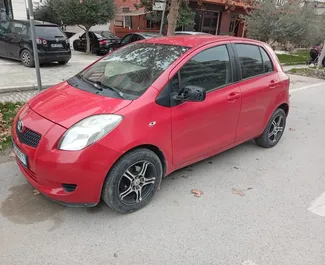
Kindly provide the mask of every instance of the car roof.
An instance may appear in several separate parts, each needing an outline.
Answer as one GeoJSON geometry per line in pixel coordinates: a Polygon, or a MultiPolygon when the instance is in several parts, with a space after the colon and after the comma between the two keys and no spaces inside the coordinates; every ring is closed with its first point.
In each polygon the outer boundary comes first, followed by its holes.
{"type": "Polygon", "coordinates": [[[250,39],[238,37],[226,36],[219,36],[213,35],[204,34],[200,35],[179,35],[167,37],[149,38],[151,39],[143,40],[142,42],[150,43],[154,44],[158,44],[175,45],[189,47],[203,46],[204,45],[215,42],[228,41],[237,41],[248,42],[258,44],[262,44],[262,42],[250,39]]]}
{"type": "Polygon", "coordinates": [[[141,36],[145,38],[145,39],[157,37],[161,36],[159,33],[155,32],[134,32],[131,34],[136,34],[141,36]]]}
{"type": "Polygon", "coordinates": [[[202,32],[188,31],[176,31],[175,34],[182,34],[186,35],[184,34],[191,35],[210,35],[212,34],[202,32]]]}
{"type": "MultiPolygon", "coordinates": [[[[52,23],[43,21],[35,20],[34,22],[36,27],[37,26],[53,26],[60,27],[56,24],[52,23]]],[[[13,19],[15,20],[8,20],[11,22],[19,22],[24,24],[28,24],[31,22],[28,20],[19,20],[13,19]]]]}

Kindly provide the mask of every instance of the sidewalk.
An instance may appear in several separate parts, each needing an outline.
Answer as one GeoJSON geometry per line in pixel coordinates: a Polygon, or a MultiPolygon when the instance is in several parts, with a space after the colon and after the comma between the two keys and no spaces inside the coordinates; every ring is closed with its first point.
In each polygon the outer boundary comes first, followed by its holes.
{"type": "MultiPolygon", "coordinates": [[[[23,66],[20,62],[6,59],[0,58],[0,94],[3,93],[34,90],[37,89],[37,82],[35,68],[28,68],[23,66]]],[[[83,53],[72,51],[72,57],[68,64],[63,66],[55,63],[51,64],[41,65],[41,75],[43,88],[47,88],[71,77],[79,72],[87,66],[96,60],[100,58],[100,57],[92,55],[86,55],[83,53]]]]}

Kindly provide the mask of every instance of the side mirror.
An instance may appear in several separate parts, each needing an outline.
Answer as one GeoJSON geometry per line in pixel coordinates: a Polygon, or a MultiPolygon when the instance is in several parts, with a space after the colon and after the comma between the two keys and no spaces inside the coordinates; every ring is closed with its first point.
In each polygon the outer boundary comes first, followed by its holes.
{"type": "Polygon", "coordinates": [[[187,86],[179,92],[179,94],[173,99],[177,100],[182,101],[199,102],[204,101],[206,97],[206,92],[204,88],[196,86],[188,85],[190,86],[187,86]]]}

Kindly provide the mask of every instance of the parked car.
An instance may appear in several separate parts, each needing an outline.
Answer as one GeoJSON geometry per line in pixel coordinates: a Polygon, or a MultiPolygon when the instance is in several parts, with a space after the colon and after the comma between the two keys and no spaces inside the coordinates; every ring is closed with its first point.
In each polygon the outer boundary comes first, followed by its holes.
{"type": "MultiPolygon", "coordinates": [[[[91,31],[89,32],[90,44],[90,50],[94,53],[99,55],[104,54],[105,54],[112,51],[112,49],[110,48],[112,44],[117,43],[121,40],[120,39],[112,33],[108,31],[91,31]]],[[[74,50],[78,51],[82,51],[85,52],[87,48],[87,46],[86,33],[85,33],[79,37],[80,38],[73,41],[73,46],[74,50]]]]}
{"type": "Polygon", "coordinates": [[[111,44],[109,53],[110,52],[121,47],[133,42],[134,42],[147,39],[158,37],[160,36],[159,33],[151,32],[137,32],[135,33],[131,33],[126,35],[117,43],[111,44]]]}
{"type": "MultiPolygon", "coordinates": [[[[12,20],[8,21],[0,22],[0,57],[2,57],[19,60],[27,67],[34,67],[34,56],[33,52],[30,25],[28,20],[12,20]]],[[[59,26],[55,24],[45,22],[35,21],[35,26],[39,59],[40,63],[58,62],[60,64],[67,64],[71,57],[71,52],[68,38],[66,36],[61,30],[59,26]]]]}
{"type": "Polygon", "coordinates": [[[213,35],[211,34],[202,32],[188,31],[177,31],[176,30],[175,35],[213,35]]]}
{"type": "Polygon", "coordinates": [[[109,206],[120,213],[129,213],[141,209],[150,202],[164,177],[176,170],[214,155],[252,139],[261,147],[270,148],[276,146],[283,134],[289,109],[289,80],[271,47],[262,42],[241,38],[201,35],[194,38],[189,36],[154,38],[130,44],[107,55],[75,76],[37,95],[21,108],[13,122],[12,129],[13,144],[20,170],[31,184],[44,195],[67,205],[95,206],[101,199],[109,206]]]}

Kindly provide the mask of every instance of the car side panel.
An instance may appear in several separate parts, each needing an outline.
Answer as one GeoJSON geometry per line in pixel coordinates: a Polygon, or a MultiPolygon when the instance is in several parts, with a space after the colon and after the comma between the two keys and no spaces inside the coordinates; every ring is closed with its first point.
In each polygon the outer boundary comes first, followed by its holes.
{"type": "Polygon", "coordinates": [[[140,98],[134,101],[126,108],[120,110],[116,113],[124,116],[123,120],[117,128],[113,130],[110,134],[99,141],[99,143],[115,151],[123,154],[132,149],[144,145],[151,145],[157,147],[163,154],[167,163],[167,175],[172,171],[172,154],[171,131],[171,108],[159,106],[154,102],[159,93],[155,88],[150,87],[140,98]]]}

